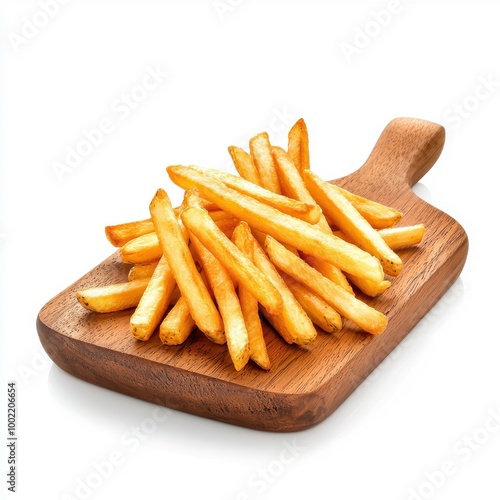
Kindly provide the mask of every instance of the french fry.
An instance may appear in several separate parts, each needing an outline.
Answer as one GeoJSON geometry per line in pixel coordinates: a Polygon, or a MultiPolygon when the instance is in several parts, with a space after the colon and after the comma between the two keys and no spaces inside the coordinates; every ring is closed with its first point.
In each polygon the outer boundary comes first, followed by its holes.
{"type": "MultiPolygon", "coordinates": [[[[374,282],[364,278],[346,273],[346,277],[350,283],[354,284],[360,291],[371,297],[375,297],[381,294],[391,286],[391,282],[385,279],[380,282],[374,282]]],[[[312,258],[309,256],[304,256],[304,260],[310,265],[321,271],[320,267],[318,265],[317,259],[312,258]]],[[[344,240],[354,244],[353,240],[345,235],[342,231],[336,229],[333,233],[344,240]]],[[[325,273],[322,273],[327,277],[329,276],[325,273]]],[[[352,293],[354,293],[351,288],[352,293]]]]}
{"type": "Polygon", "coordinates": [[[281,273],[282,278],[313,323],[324,331],[330,333],[338,331],[342,326],[342,319],[339,313],[316,294],[295,280],[284,273],[281,273]]]}
{"type": "MultiPolygon", "coordinates": [[[[276,146],[272,146],[271,150],[280,185],[283,193],[287,196],[293,199],[302,201],[312,205],[317,205],[316,201],[309,192],[296,166],[281,147],[276,146]]],[[[320,223],[324,224],[326,221],[320,223]]]]}
{"type": "MultiPolygon", "coordinates": [[[[235,230],[235,233],[240,232],[244,233],[244,237],[252,242],[252,247],[253,257],[255,264],[260,271],[267,276],[282,297],[283,307],[281,311],[277,314],[271,313],[271,316],[278,316],[282,319],[277,322],[272,322],[268,314],[266,316],[272,324],[278,324],[278,331],[287,342],[292,342],[301,345],[307,345],[316,338],[317,333],[311,320],[304,311],[295,297],[286,284],[278,271],[270,261],[262,248],[253,236],[247,223],[241,222],[235,230]],[[283,325],[284,329],[279,326],[283,325]]],[[[235,238],[239,236],[236,234],[235,238]]]]}
{"type": "MultiPolygon", "coordinates": [[[[138,237],[124,244],[120,249],[121,258],[123,262],[136,265],[146,265],[157,262],[162,257],[162,250],[156,232],[152,232],[138,237]]],[[[221,211],[217,209],[216,223],[224,233],[231,234],[238,223],[239,219],[230,214],[223,217],[218,217],[221,211]]],[[[211,216],[215,212],[211,211],[207,213],[211,216]]],[[[202,206],[206,206],[202,199],[202,206]]]]}
{"type": "MultiPolygon", "coordinates": [[[[145,234],[154,232],[154,226],[151,218],[143,220],[123,223],[116,225],[109,225],[105,227],[105,233],[106,237],[111,244],[116,247],[122,247],[125,243],[145,234]]],[[[211,212],[211,211],[219,209],[213,204],[205,200],[202,200],[202,207],[211,212]]],[[[180,213],[181,207],[173,208],[177,216],[180,213]]]]}
{"type": "Polygon", "coordinates": [[[181,215],[182,221],[191,233],[195,235],[212,254],[221,261],[237,281],[245,283],[257,299],[263,306],[274,314],[279,313],[283,306],[282,297],[270,281],[221,231],[210,217],[206,210],[195,206],[191,206],[184,210],[181,215]]]}
{"type": "Polygon", "coordinates": [[[156,267],[140,300],[130,320],[130,330],[133,336],[138,340],[147,341],[151,336],[164,317],[176,285],[174,275],[165,257],[163,255],[156,267]]]}
{"type": "Polygon", "coordinates": [[[233,215],[228,213],[223,210],[219,209],[208,212],[210,216],[215,222],[216,222],[234,217],[233,215]]]}
{"type": "Polygon", "coordinates": [[[271,370],[271,365],[266,344],[264,339],[261,319],[259,313],[259,305],[255,298],[245,286],[238,289],[238,295],[248,334],[249,340],[250,358],[259,366],[265,370],[271,370]]]}
{"type": "Polygon", "coordinates": [[[425,231],[425,227],[422,223],[417,225],[402,227],[394,227],[378,230],[379,233],[391,249],[395,250],[418,244],[422,241],[425,231]]]}
{"type": "MultiPolygon", "coordinates": [[[[207,200],[202,199],[201,202],[202,208],[203,208],[210,212],[217,210],[219,210],[219,207],[211,202],[207,200]]],[[[180,214],[181,207],[179,207],[179,212],[175,211],[176,215],[179,216],[180,214]]]]}
{"type": "MultiPolygon", "coordinates": [[[[262,325],[259,313],[259,307],[258,302],[243,282],[238,285],[238,295],[248,334],[250,357],[255,363],[265,370],[269,370],[271,366],[266,344],[263,333],[262,325]]],[[[236,229],[233,234],[233,241],[238,248],[253,262],[253,245],[247,233],[236,229]]]]}
{"type": "Polygon", "coordinates": [[[330,263],[324,260],[302,253],[301,256],[309,265],[317,270],[326,277],[335,283],[343,288],[349,293],[354,295],[354,292],[347,278],[347,275],[334,266],[330,263]]]}
{"type": "Polygon", "coordinates": [[[177,301],[167,314],[161,324],[159,336],[163,344],[168,345],[180,345],[187,339],[196,326],[195,322],[192,317],[185,297],[180,296],[177,301]]]}
{"type": "MultiPolygon", "coordinates": [[[[346,273],[346,277],[350,283],[354,284],[358,289],[367,295],[371,297],[376,297],[380,295],[384,292],[391,286],[391,282],[385,279],[380,282],[374,282],[364,278],[356,276],[351,275],[348,273],[346,273]]],[[[350,243],[355,244],[353,240],[338,229],[332,232],[339,237],[350,243]]],[[[317,266],[314,266],[312,260],[314,260],[307,257],[306,255],[305,260],[312,266],[317,268],[317,266]]]]}
{"type": "Polygon", "coordinates": [[[384,292],[391,286],[391,282],[388,280],[384,280],[379,283],[375,283],[369,280],[364,279],[351,275],[347,275],[348,279],[361,291],[365,294],[371,297],[376,297],[380,295],[384,292]]]}
{"type": "Polygon", "coordinates": [[[159,189],[150,204],[150,210],[157,235],[164,255],[174,275],[176,283],[187,302],[192,316],[197,326],[208,338],[217,343],[225,343],[224,328],[221,318],[202,278],[197,269],[181,230],[179,223],[167,194],[163,189],[159,189]]]}
{"type": "MultiPolygon", "coordinates": [[[[210,216],[224,235],[230,239],[235,228],[240,221],[236,216],[219,209],[214,211],[208,212],[210,216]]],[[[195,188],[186,191],[183,202],[185,207],[194,206],[201,208],[204,208],[204,200],[201,198],[198,190],[195,188]]]]}
{"type": "Polygon", "coordinates": [[[251,138],[249,142],[251,156],[255,165],[259,173],[260,185],[264,188],[278,194],[281,192],[278,177],[276,172],[272,155],[270,142],[267,132],[262,132],[251,138]]]}
{"type": "Polygon", "coordinates": [[[226,211],[247,222],[250,226],[274,237],[308,254],[327,261],[344,271],[354,275],[361,276],[376,282],[383,281],[383,271],[380,263],[377,258],[331,234],[326,233],[316,226],[290,216],[236,191],[226,186],[218,180],[210,179],[192,170],[188,167],[172,166],[167,168],[167,172],[174,183],[182,187],[187,183],[189,188],[195,184],[202,197],[211,201],[226,211]]]}
{"type": "MultiPolygon", "coordinates": [[[[425,228],[423,224],[416,224],[418,225],[403,227],[394,227],[378,230],[379,233],[392,250],[396,250],[402,248],[420,243],[425,232],[425,228]]],[[[391,285],[390,281],[386,280],[379,283],[375,283],[352,275],[347,275],[347,278],[360,290],[368,296],[375,297],[381,294],[388,289],[391,285]]],[[[352,240],[338,229],[334,234],[352,243],[352,240]]]]}
{"type": "Polygon", "coordinates": [[[132,281],[84,289],[76,292],[76,298],[83,307],[94,312],[105,313],[114,312],[136,307],[149,282],[149,278],[145,278],[132,281]]]}
{"type": "Polygon", "coordinates": [[[214,177],[226,185],[243,194],[247,195],[290,215],[306,221],[312,224],[318,223],[322,211],[314,200],[310,203],[306,203],[297,198],[293,198],[274,193],[242,178],[225,172],[213,169],[201,169],[192,165],[191,168],[203,175],[214,177]]]}
{"type": "Polygon", "coordinates": [[[234,165],[237,171],[242,178],[248,181],[260,186],[261,182],[258,170],[253,161],[251,155],[241,148],[234,146],[230,146],[228,150],[231,157],[234,165]]]}
{"type": "Polygon", "coordinates": [[[381,334],[387,326],[387,316],[358,298],[357,291],[376,298],[392,285],[385,275],[397,276],[402,268],[402,261],[395,251],[421,242],[425,232],[423,224],[395,228],[403,216],[399,210],[360,196],[323,180],[310,170],[309,136],[305,122],[301,117],[288,131],[288,150],[272,145],[265,131],[250,138],[248,151],[232,145],[227,149],[239,176],[213,169],[179,166],[166,167],[170,179],[186,191],[182,204],[174,209],[166,192],[159,188],[149,205],[150,218],[105,227],[106,237],[119,251],[123,263],[132,265],[128,273],[128,282],[78,290],[75,295],[83,307],[96,312],[111,312],[135,308],[130,318],[130,331],[135,338],[147,342],[157,329],[163,345],[181,345],[197,327],[209,339],[218,344],[226,344],[235,371],[243,370],[250,359],[266,371],[271,368],[262,322],[266,319],[287,343],[306,346],[317,337],[319,329],[330,333],[342,330],[344,320],[373,335],[381,334]]]}
{"type": "Polygon", "coordinates": [[[265,318],[271,325],[276,332],[289,344],[293,344],[293,333],[289,331],[288,327],[285,323],[283,315],[274,315],[269,313],[268,311],[261,307],[259,309],[265,318]]]}
{"type": "Polygon", "coordinates": [[[128,276],[128,280],[131,281],[137,279],[146,278],[150,278],[153,274],[156,267],[159,261],[148,262],[150,263],[141,264],[137,264],[133,265],[129,271],[128,276]]]}
{"type": "Polygon", "coordinates": [[[162,257],[162,252],[156,232],[152,232],[144,234],[133,239],[124,244],[120,249],[120,254],[121,258],[124,263],[141,264],[152,262],[156,262],[162,257]]]}
{"type": "Polygon", "coordinates": [[[105,226],[105,234],[109,242],[116,247],[120,247],[129,241],[144,234],[151,233],[155,230],[151,219],[142,220],[114,225],[105,226]]]}
{"type": "MultiPolygon", "coordinates": [[[[312,205],[317,205],[316,201],[309,192],[299,171],[282,148],[272,146],[272,152],[282,191],[288,196],[312,205]]],[[[329,262],[311,257],[309,263],[327,277],[339,285],[346,289],[349,293],[353,293],[352,289],[345,275],[336,267],[329,262]]],[[[330,225],[322,212],[318,221],[318,227],[328,233],[332,232],[330,225]]]]}
{"type": "Polygon", "coordinates": [[[397,276],[402,268],[402,262],[400,258],[387,244],[380,235],[333,184],[324,181],[308,169],[303,175],[307,187],[324,212],[328,214],[339,229],[343,232],[361,248],[379,259],[385,272],[392,276],[397,276]]]}
{"type": "Polygon", "coordinates": [[[226,269],[216,257],[208,250],[204,246],[194,234],[191,234],[191,243],[204,270],[213,292],[223,321],[228,350],[236,370],[240,371],[248,362],[250,355],[248,334],[245,321],[239,300],[231,278],[226,269]]]}
{"type": "Polygon", "coordinates": [[[337,188],[353,205],[358,211],[370,224],[374,229],[381,229],[391,227],[397,224],[403,216],[402,213],[395,209],[352,193],[344,188],[337,186],[337,188]]]}
{"type": "Polygon", "coordinates": [[[288,155],[300,173],[301,172],[310,168],[309,141],[307,128],[304,120],[301,117],[291,128],[288,134],[288,155]]]}
{"type": "Polygon", "coordinates": [[[271,261],[280,269],[316,293],[342,315],[350,320],[366,332],[376,335],[382,333],[387,325],[387,317],[382,313],[369,306],[326,278],[320,273],[311,267],[304,261],[288,250],[272,237],[267,235],[265,249],[271,261]]]}
{"type": "MultiPolygon", "coordinates": [[[[195,235],[191,234],[191,241],[195,255],[201,263],[218,305],[224,324],[229,354],[237,371],[241,370],[245,366],[252,355],[251,346],[255,348],[255,338],[250,339],[248,327],[256,327],[247,322],[248,311],[243,310],[243,304],[236,292],[233,279],[221,263],[199,240],[195,235]]],[[[201,208],[200,199],[198,190],[190,190],[185,193],[184,201],[187,206],[201,208]]],[[[261,322],[258,315],[258,304],[255,298],[251,296],[257,310],[257,321],[261,322]]],[[[256,333],[252,330],[252,337],[256,333]]],[[[248,307],[248,303],[244,305],[248,307]]]]}

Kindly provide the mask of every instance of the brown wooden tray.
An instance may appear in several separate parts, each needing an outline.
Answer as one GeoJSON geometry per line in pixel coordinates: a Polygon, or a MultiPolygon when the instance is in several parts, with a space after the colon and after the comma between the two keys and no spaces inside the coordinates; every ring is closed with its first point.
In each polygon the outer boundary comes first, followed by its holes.
{"type": "Polygon", "coordinates": [[[440,125],[417,119],[399,118],[390,122],[381,135],[366,163],[354,173],[334,182],[356,193],[393,206],[405,214],[401,225],[424,223],[427,229],[424,241],[418,246],[400,251],[404,266],[401,274],[380,298],[365,300],[388,316],[388,328],[381,336],[364,334],[349,322],[336,334],[319,333],[317,340],[309,347],[290,346],[266,326],[266,338],[273,369],[267,373],[251,363],[240,372],[235,372],[225,346],[213,344],[196,330],[183,346],[168,347],[162,345],[157,335],[145,343],[136,340],[129,334],[128,327],[131,311],[103,314],[90,313],[78,304],[73,293],[78,289],[125,280],[129,267],[120,262],[119,255],[115,253],[45,305],[37,317],[37,328],[42,345],[54,362],[68,373],[97,385],[141,399],[208,418],[257,429],[273,431],[297,431],[314,426],[330,415],[411,330],[458,277],[467,258],[468,240],[465,231],[453,218],[417,197],[410,188],[436,163],[444,144],[445,132],[440,125]]]}

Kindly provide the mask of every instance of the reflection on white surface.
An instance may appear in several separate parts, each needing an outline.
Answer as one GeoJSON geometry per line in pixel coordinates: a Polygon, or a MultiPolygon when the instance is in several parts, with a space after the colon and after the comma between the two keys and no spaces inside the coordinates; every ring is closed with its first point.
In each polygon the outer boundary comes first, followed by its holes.
{"type": "Polygon", "coordinates": [[[421,182],[417,182],[412,188],[415,194],[425,201],[432,204],[432,196],[431,192],[425,184],[421,182]]]}
{"type": "MultiPolygon", "coordinates": [[[[200,442],[204,443],[202,455],[208,458],[224,457],[243,447],[249,456],[274,443],[279,443],[289,435],[295,435],[299,433],[273,433],[240,427],[174,410],[168,409],[168,417],[155,428],[154,439],[143,440],[146,446],[170,449],[174,446],[184,453],[200,455],[200,442]]],[[[58,404],[63,405],[70,411],[84,416],[90,421],[112,423],[115,429],[128,429],[138,425],[138,423],[165,408],[96,386],[68,374],[54,364],[49,371],[48,386],[52,397],[58,404]]]]}

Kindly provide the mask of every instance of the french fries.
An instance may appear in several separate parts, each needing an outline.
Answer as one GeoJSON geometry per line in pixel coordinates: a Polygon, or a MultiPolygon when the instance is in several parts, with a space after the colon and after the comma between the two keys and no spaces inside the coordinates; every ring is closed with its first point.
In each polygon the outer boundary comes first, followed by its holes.
{"type": "Polygon", "coordinates": [[[281,311],[274,313],[268,309],[266,317],[278,317],[280,326],[282,324],[284,328],[278,328],[278,331],[287,342],[302,345],[307,345],[316,338],[317,333],[311,320],[304,311],[276,269],[267,257],[255,238],[251,234],[248,224],[243,222],[234,230],[243,233],[243,237],[247,239],[252,244],[253,259],[258,269],[269,279],[281,296],[283,305],[281,311]]]}
{"type": "MultiPolygon", "coordinates": [[[[298,200],[305,202],[311,205],[316,205],[316,201],[308,190],[298,169],[291,160],[286,152],[281,148],[273,146],[272,151],[275,162],[276,169],[282,189],[286,195],[298,200]]],[[[309,256],[309,263],[327,277],[351,293],[353,293],[350,285],[342,271],[329,262],[309,256]]],[[[332,234],[332,229],[322,211],[318,221],[318,227],[327,233],[332,234]]],[[[302,136],[301,140],[305,139],[302,136]]]]}
{"type": "Polygon", "coordinates": [[[288,134],[288,156],[300,173],[310,168],[309,141],[307,127],[304,120],[301,118],[293,125],[288,134]]]}
{"type": "Polygon", "coordinates": [[[422,241],[425,231],[425,227],[422,223],[417,225],[402,227],[392,227],[379,230],[380,235],[391,249],[395,250],[418,244],[422,241]]]}
{"type": "Polygon", "coordinates": [[[342,319],[339,313],[323,300],[316,294],[289,276],[282,272],[281,275],[286,284],[309,317],[313,323],[326,332],[335,332],[341,329],[342,325],[342,319]]]}
{"type": "MultiPolygon", "coordinates": [[[[259,308],[258,301],[244,283],[240,283],[238,287],[238,295],[248,334],[250,358],[263,369],[269,370],[271,366],[263,331],[261,320],[259,314],[259,308]]],[[[245,223],[241,223],[233,232],[232,239],[237,248],[254,263],[254,257],[253,245],[249,232],[241,229],[241,226],[245,223]]]]}
{"type": "Polygon", "coordinates": [[[354,206],[358,211],[370,224],[374,229],[380,229],[392,227],[398,223],[404,215],[402,213],[395,209],[360,196],[338,186],[337,188],[354,206]]]}
{"type": "Polygon", "coordinates": [[[179,165],[166,167],[169,178],[186,192],[182,204],[174,208],[163,188],[156,191],[149,206],[150,218],[105,227],[106,238],[117,250],[123,264],[129,264],[127,281],[76,291],[76,300],[91,313],[106,313],[132,309],[129,332],[137,340],[147,341],[157,332],[164,348],[183,344],[197,327],[211,343],[226,351],[235,371],[240,371],[252,363],[266,371],[271,370],[272,360],[266,341],[265,317],[285,343],[312,347],[321,331],[334,334],[345,327],[379,336],[387,327],[388,316],[366,303],[363,297],[378,297],[392,287],[391,278],[403,272],[403,261],[395,251],[421,243],[425,232],[424,224],[396,227],[403,215],[399,210],[351,192],[322,179],[311,170],[308,132],[304,119],[299,119],[288,132],[288,150],[270,143],[268,133],[262,132],[249,139],[249,152],[232,145],[228,149],[239,176],[212,169],[179,165]]]}
{"type": "Polygon", "coordinates": [[[142,264],[137,264],[132,266],[129,271],[128,276],[128,280],[131,281],[137,279],[146,278],[150,278],[153,274],[159,261],[153,261],[148,263],[142,264]]]}
{"type": "MultiPolygon", "coordinates": [[[[105,227],[105,233],[106,237],[111,244],[116,247],[121,247],[131,240],[148,233],[153,233],[155,229],[151,218],[148,219],[124,223],[116,225],[109,225],[105,227]]],[[[206,200],[202,200],[202,207],[210,211],[218,209],[206,200]]],[[[178,215],[181,207],[176,207],[174,210],[177,216],[178,215]]]]}
{"type": "Polygon", "coordinates": [[[271,261],[281,270],[313,291],[340,313],[364,330],[375,335],[382,333],[387,325],[387,319],[385,315],[369,306],[326,278],[300,258],[288,250],[272,237],[266,236],[265,250],[271,261]]]}
{"type": "Polygon", "coordinates": [[[234,287],[233,282],[227,270],[215,256],[201,243],[197,237],[191,234],[191,243],[198,258],[204,270],[213,291],[224,325],[224,331],[230,356],[237,371],[241,370],[248,362],[250,355],[248,334],[244,317],[239,300],[234,287]]]}
{"type": "Polygon", "coordinates": [[[105,233],[108,240],[114,247],[121,247],[126,243],[131,240],[145,234],[154,232],[154,226],[151,219],[147,219],[145,220],[137,221],[115,225],[110,225],[105,227],[105,233]]]}
{"type": "Polygon", "coordinates": [[[133,336],[139,340],[148,341],[151,336],[164,317],[176,284],[175,277],[166,259],[163,255],[156,267],[140,300],[130,320],[130,330],[133,336]]]}
{"type": "Polygon", "coordinates": [[[318,205],[313,201],[313,203],[306,203],[296,198],[295,199],[272,192],[242,178],[228,173],[213,169],[203,170],[191,165],[190,168],[195,170],[203,175],[207,175],[215,178],[221,181],[226,185],[241,193],[249,196],[292,216],[313,224],[318,222],[321,215],[321,211],[318,205]]]}
{"type": "Polygon", "coordinates": [[[277,194],[281,193],[279,181],[275,168],[271,148],[271,146],[267,132],[262,132],[251,138],[249,142],[250,152],[251,156],[259,174],[260,184],[263,187],[277,194]]]}
{"type": "Polygon", "coordinates": [[[161,341],[166,345],[179,345],[185,342],[188,337],[195,328],[196,324],[191,315],[187,301],[184,297],[180,296],[175,304],[166,315],[160,326],[159,335],[161,341]]]}
{"type": "Polygon", "coordinates": [[[120,253],[123,263],[142,264],[158,261],[162,256],[162,252],[156,232],[151,232],[139,236],[125,243],[120,249],[120,253]]]}
{"type": "Polygon", "coordinates": [[[234,146],[230,146],[228,150],[230,154],[234,165],[237,171],[242,178],[258,186],[261,186],[261,182],[258,170],[250,154],[241,148],[234,146]]]}
{"type": "Polygon", "coordinates": [[[316,202],[307,189],[301,176],[297,168],[282,148],[273,145],[272,150],[272,154],[281,188],[284,194],[292,199],[301,200],[315,206],[316,202]]]}
{"type": "Polygon", "coordinates": [[[380,260],[385,273],[396,277],[402,269],[402,262],[398,255],[390,248],[380,235],[356,209],[335,185],[322,180],[309,169],[303,172],[305,182],[309,190],[324,212],[328,214],[336,226],[361,248],[369,252],[380,260]]]}
{"type": "MultiPolygon", "coordinates": [[[[146,266],[157,262],[163,254],[157,234],[153,232],[136,237],[124,244],[120,249],[121,258],[124,263],[133,264],[141,266],[146,266]]],[[[239,222],[239,219],[221,210],[212,212],[208,212],[211,217],[215,218],[218,226],[224,233],[230,235],[239,222]]],[[[202,202],[202,206],[206,205],[202,202]]]]}
{"type": "Polygon", "coordinates": [[[89,288],[82,290],[76,292],[76,297],[82,306],[94,312],[106,313],[119,311],[137,306],[150,280],[146,278],[127,282],[112,284],[104,286],[89,288]]]}
{"type": "Polygon", "coordinates": [[[208,177],[188,167],[178,166],[171,166],[166,169],[172,181],[181,187],[189,189],[194,186],[199,190],[202,197],[211,201],[232,214],[249,223],[253,227],[309,254],[330,262],[346,272],[378,282],[383,281],[383,272],[381,264],[377,259],[361,249],[331,234],[326,233],[317,227],[283,213],[276,209],[229,188],[219,181],[208,177]]]}
{"type": "Polygon", "coordinates": [[[190,312],[197,326],[208,338],[217,343],[225,343],[224,329],[221,318],[200,274],[197,269],[187,244],[183,237],[179,223],[167,194],[163,189],[159,189],[150,204],[150,210],[157,235],[163,252],[174,275],[177,285],[188,304],[190,312]]]}
{"type": "Polygon", "coordinates": [[[212,220],[204,209],[192,206],[183,211],[181,215],[182,221],[189,231],[193,234],[209,249],[211,253],[224,263],[233,277],[239,282],[246,283],[259,302],[273,314],[279,313],[283,306],[281,296],[268,278],[224,235],[212,220]]]}

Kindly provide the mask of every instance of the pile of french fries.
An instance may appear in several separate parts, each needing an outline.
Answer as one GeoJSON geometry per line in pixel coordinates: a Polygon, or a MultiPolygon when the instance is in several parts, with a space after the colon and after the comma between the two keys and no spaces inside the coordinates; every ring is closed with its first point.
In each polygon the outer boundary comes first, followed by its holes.
{"type": "Polygon", "coordinates": [[[270,143],[268,134],[264,131],[249,139],[249,151],[231,145],[228,149],[238,175],[192,166],[168,166],[167,172],[171,180],[186,191],[181,205],[175,208],[164,189],[157,190],[149,206],[151,218],[105,227],[106,237],[119,250],[122,261],[131,265],[127,282],[81,290],[76,293],[78,301],[88,310],[105,313],[135,308],[130,320],[130,332],[137,340],[148,341],[157,330],[164,345],[180,345],[196,327],[211,341],[226,346],[235,369],[240,370],[251,360],[266,371],[272,368],[263,332],[263,321],[267,320],[286,343],[304,345],[312,343],[320,330],[334,332],[342,328],[343,321],[347,319],[369,334],[381,334],[387,326],[387,316],[364,302],[362,296],[377,297],[391,286],[390,278],[402,272],[402,262],[395,250],[420,243],[424,233],[424,225],[395,227],[404,214],[395,209],[352,193],[320,178],[310,168],[308,131],[304,119],[299,119],[289,131],[287,151],[270,143]]]}

